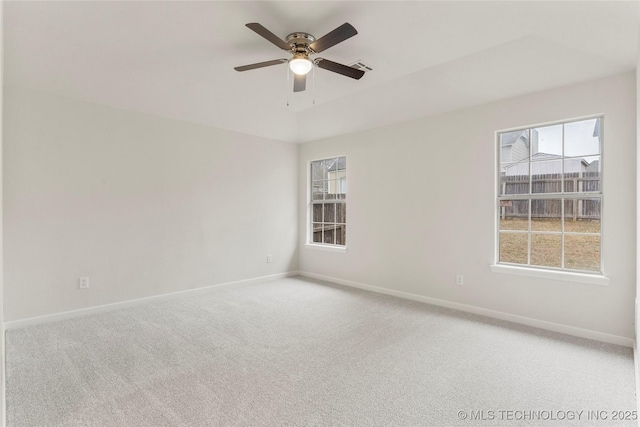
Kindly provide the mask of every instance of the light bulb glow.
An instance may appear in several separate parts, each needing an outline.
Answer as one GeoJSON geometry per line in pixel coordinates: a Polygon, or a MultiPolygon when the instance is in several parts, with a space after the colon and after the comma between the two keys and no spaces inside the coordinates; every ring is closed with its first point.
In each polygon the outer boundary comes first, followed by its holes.
{"type": "Polygon", "coordinates": [[[297,57],[289,60],[289,66],[292,72],[298,75],[305,75],[309,73],[313,66],[313,64],[310,60],[306,58],[297,57]]]}

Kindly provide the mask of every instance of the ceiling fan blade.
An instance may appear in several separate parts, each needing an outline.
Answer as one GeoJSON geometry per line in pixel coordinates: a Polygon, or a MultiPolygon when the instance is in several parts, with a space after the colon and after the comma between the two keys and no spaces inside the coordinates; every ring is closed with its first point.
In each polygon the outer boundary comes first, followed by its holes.
{"type": "Polygon", "coordinates": [[[286,59],[277,59],[279,60],[274,60],[257,63],[247,65],[243,66],[234,67],[235,70],[241,72],[269,66],[276,65],[288,62],[286,59]]]}
{"type": "Polygon", "coordinates": [[[321,58],[317,58],[316,61],[318,67],[330,71],[355,79],[360,79],[364,75],[364,71],[348,66],[325,59],[321,58]]]}
{"type": "Polygon", "coordinates": [[[296,92],[300,92],[305,90],[306,86],[306,75],[302,75],[294,74],[294,87],[293,91],[296,92]]]}
{"type": "Polygon", "coordinates": [[[245,25],[252,30],[278,47],[284,50],[289,51],[291,50],[291,46],[259,23],[249,23],[245,25]]]}
{"type": "Polygon", "coordinates": [[[345,23],[309,45],[309,48],[313,50],[315,53],[319,53],[349,38],[358,34],[356,30],[350,23],[345,23]]]}

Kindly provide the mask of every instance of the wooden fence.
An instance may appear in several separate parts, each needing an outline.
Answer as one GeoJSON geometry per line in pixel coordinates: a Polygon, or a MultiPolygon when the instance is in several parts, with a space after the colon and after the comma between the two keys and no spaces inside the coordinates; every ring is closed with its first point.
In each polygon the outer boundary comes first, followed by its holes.
{"type": "MultiPolygon", "coordinates": [[[[600,172],[576,172],[564,174],[564,192],[600,192],[600,172]]],[[[584,199],[565,199],[565,217],[575,219],[600,219],[600,199],[589,199],[586,195],[584,199]]],[[[531,176],[531,190],[533,194],[560,193],[563,185],[562,174],[543,174],[531,176]]],[[[531,201],[531,218],[561,218],[561,199],[550,198],[541,200],[535,199],[531,201]]],[[[529,175],[515,175],[513,176],[501,176],[500,183],[502,196],[507,196],[511,194],[529,194],[529,175]]],[[[529,200],[508,200],[501,202],[501,214],[502,218],[517,217],[528,217],[529,200]]]]}
{"type": "Polygon", "coordinates": [[[313,234],[312,238],[314,243],[325,243],[341,245],[346,245],[346,224],[319,224],[313,223],[313,234]]]}

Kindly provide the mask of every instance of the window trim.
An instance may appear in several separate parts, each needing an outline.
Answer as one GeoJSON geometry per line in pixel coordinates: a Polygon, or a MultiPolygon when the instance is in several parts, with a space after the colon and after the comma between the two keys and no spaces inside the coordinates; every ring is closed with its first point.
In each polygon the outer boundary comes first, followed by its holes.
{"type": "MultiPolygon", "coordinates": [[[[605,273],[604,239],[605,229],[603,220],[605,209],[604,184],[604,171],[605,165],[603,143],[600,143],[600,189],[599,193],[591,192],[575,192],[537,193],[508,195],[509,199],[529,200],[544,199],[567,199],[600,198],[600,271],[590,271],[525,264],[505,263],[499,262],[499,243],[500,223],[499,219],[500,205],[500,186],[500,159],[501,153],[500,134],[516,131],[577,122],[601,118],[601,141],[605,140],[605,113],[591,115],[526,125],[502,129],[494,131],[494,253],[493,262],[490,266],[492,272],[504,273],[559,280],[604,285],[608,285],[609,279],[605,273]]],[[[530,144],[529,163],[531,165],[531,146],[530,144]]],[[[561,162],[565,160],[563,142],[563,152],[561,162]]],[[[569,156],[565,158],[573,158],[577,156],[569,156]]],[[[566,235],[572,233],[562,232],[566,235]]],[[[562,250],[564,254],[564,243],[562,250]]]]}
{"type": "Polygon", "coordinates": [[[605,286],[609,285],[610,278],[599,273],[583,273],[574,271],[558,270],[554,270],[548,267],[533,267],[526,265],[519,266],[514,264],[491,264],[490,268],[492,272],[523,276],[533,277],[554,280],[596,285],[605,286]]]}
{"type": "MultiPolygon", "coordinates": [[[[321,242],[313,242],[313,202],[312,187],[311,164],[316,161],[331,159],[345,157],[345,164],[347,164],[347,155],[343,154],[332,156],[325,156],[307,161],[306,170],[306,189],[307,199],[306,206],[307,210],[306,219],[306,238],[304,247],[308,249],[321,250],[329,252],[342,253],[347,253],[347,245],[330,244],[321,242]]],[[[347,200],[346,197],[342,203],[347,204],[347,200]]],[[[347,242],[348,240],[346,232],[345,239],[347,242]]],[[[347,221],[345,217],[345,225],[347,221]]]]}
{"type": "Polygon", "coordinates": [[[341,253],[347,253],[347,247],[342,245],[334,245],[315,243],[305,243],[304,247],[308,249],[318,250],[330,252],[341,253]]]}

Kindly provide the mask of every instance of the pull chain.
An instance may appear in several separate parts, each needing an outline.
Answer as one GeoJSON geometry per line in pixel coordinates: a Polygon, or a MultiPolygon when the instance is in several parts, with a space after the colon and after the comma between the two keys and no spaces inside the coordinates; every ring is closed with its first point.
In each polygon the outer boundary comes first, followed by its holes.
{"type": "Polygon", "coordinates": [[[290,83],[289,85],[290,79],[289,67],[287,64],[286,70],[286,74],[285,91],[286,105],[288,108],[290,104],[289,101],[289,89],[290,83]]]}

